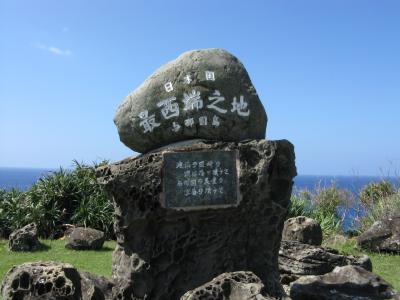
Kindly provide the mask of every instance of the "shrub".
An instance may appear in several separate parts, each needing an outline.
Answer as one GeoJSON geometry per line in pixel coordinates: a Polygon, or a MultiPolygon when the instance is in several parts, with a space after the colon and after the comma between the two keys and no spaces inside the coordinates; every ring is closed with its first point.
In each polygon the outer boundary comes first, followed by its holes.
{"type": "Polygon", "coordinates": [[[25,225],[26,225],[26,219],[28,210],[25,202],[24,193],[16,189],[13,189],[7,192],[3,190],[0,191],[0,236],[7,237],[12,231],[25,225]]]}
{"type": "Polygon", "coordinates": [[[35,222],[38,226],[39,236],[55,238],[62,234],[61,225],[65,223],[74,223],[74,225],[90,227],[104,231],[107,237],[113,236],[113,208],[104,191],[101,186],[96,182],[95,171],[97,167],[106,163],[105,161],[91,166],[79,163],[74,161],[74,170],[65,170],[61,168],[38,180],[27,192],[23,192],[12,190],[9,192],[2,191],[0,194],[0,222],[1,228],[5,228],[2,236],[7,236],[13,230],[21,227],[31,222],[35,222]]]}
{"type": "Polygon", "coordinates": [[[289,208],[287,218],[297,217],[298,216],[306,216],[310,217],[310,209],[311,195],[309,191],[307,190],[302,190],[297,193],[292,194],[291,198],[291,202],[289,208]]]}
{"type": "Polygon", "coordinates": [[[362,230],[366,230],[375,222],[379,220],[386,219],[396,216],[400,216],[400,189],[394,192],[394,193],[381,198],[377,201],[376,201],[374,206],[369,208],[366,214],[361,220],[362,230]]]}
{"type": "Polygon", "coordinates": [[[342,229],[343,220],[349,206],[353,201],[351,192],[347,190],[338,188],[334,182],[330,186],[326,187],[316,186],[315,190],[311,191],[306,190],[302,190],[292,195],[288,216],[291,217],[302,215],[314,219],[319,222],[325,236],[340,232],[342,229]],[[338,208],[342,208],[343,214],[339,214],[338,208]]]}
{"type": "Polygon", "coordinates": [[[370,183],[363,188],[360,193],[359,196],[361,202],[367,209],[371,208],[383,198],[385,198],[392,195],[396,193],[396,191],[393,186],[391,182],[384,180],[383,180],[379,182],[374,182],[370,183]]]}

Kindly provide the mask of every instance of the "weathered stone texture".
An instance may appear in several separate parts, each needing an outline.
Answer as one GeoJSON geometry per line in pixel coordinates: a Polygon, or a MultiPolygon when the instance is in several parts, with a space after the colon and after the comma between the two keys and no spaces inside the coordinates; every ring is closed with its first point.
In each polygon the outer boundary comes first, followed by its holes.
{"type": "Polygon", "coordinates": [[[367,300],[400,299],[400,295],[393,289],[393,287],[380,277],[360,267],[354,266],[345,266],[343,267],[337,267],[330,273],[320,276],[305,276],[292,283],[290,291],[290,295],[293,300],[367,300]]]}
{"type": "Polygon", "coordinates": [[[105,239],[104,232],[91,228],[77,227],[73,228],[71,233],[67,235],[65,247],[70,249],[79,250],[96,250],[101,249],[104,243],[105,239]]]}
{"type": "Polygon", "coordinates": [[[97,300],[110,299],[113,285],[110,281],[103,277],[101,277],[85,272],[78,272],[76,268],[69,264],[53,262],[34,262],[32,263],[25,263],[14,267],[5,275],[0,290],[0,295],[5,300],[42,299],[43,300],[76,300],[80,299],[85,300],[97,300]]]}
{"type": "Polygon", "coordinates": [[[212,140],[237,142],[249,139],[264,139],[267,122],[267,117],[263,106],[244,66],[235,56],[222,49],[200,49],[186,52],[174,60],[159,68],[135,90],[125,98],[124,102],[119,106],[114,119],[121,141],[135,151],[143,153],[174,142],[198,138],[212,140]],[[185,95],[194,98],[198,97],[202,104],[195,108],[187,108],[184,103],[185,95]],[[153,116],[151,128],[147,132],[142,122],[147,117],[153,116]],[[234,108],[233,103],[239,103],[241,98],[244,104],[240,109],[241,114],[234,108]],[[206,71],[214,71],[215,80],[207,80],[206,71]],[[163,106],[161,102],[173,98],[170,106],[163,106]],[[165,88],[165,83],[170,83],[173,89],[168,93],[165,88]],[[199,117],[207,117],[207,124],[201,124],[199,117]],[[193,118],[193,125],[185,124],[185,120],[193,118]],[[216,97],[224,97],[217,104],[213,105],[216,97]],[[162,112],[162,108],[167,108],[165,118],[162,112]],[[186,78],[189,74],[191,82],[187,83],[186,78]],[[213,123],[215,117],[219,124],[213,123]]]}
{"type": "Polygon", "coordinates": [[[209,282],[193,290],[189,291],[182,296],[180,300],[214,300],[218,299],[223,300],[273,300],[265,294],[265,289],[264,285],[261,281],[253,272],[238,271],[240,272],[225,273],[220,275],[209,282]]]}
{"type": "Polygon", "coordinates": [[[369,229],[361,234],[357,239],[357,243],[359,247],[368,250],[380,252],[380,251],[385,252],[400,253],[400,216],[395,216],[393,217],[375,222],[369,229]]]}
{"type": "Polygon", "coordinates": [[[9,249],[12,251],[35,251],[40,249],[41,245],[38,239],[37,224],[31,223],[21,228],[16,230],[10,234],[9,239],[9,249]]]}
{"type": "Polygon", "coordinates": [[[282,235],[282,240],[296,241],[312,245],[317,245],[317,246],[321,245],[323,236],[322,231],[320,224],[316,221],[310,218],[303,216],[299,216],[297,217],[291,218],[285,221],[283,230],[282,235]]]}
{"type": "Polygon", "coordinates": [[[161,206],[160,201],[162,190],[162,150],[131,158],[97,169],[97,176],[115,202],[116,218],[115,228],[118,245],[113,256],[113,277],[116,283],[113,296],[122,299],[166,299],[173,300],[178,299],[185,293],[211,280],[222,273],[243,270],[250,270],[261,279],[265,286],[266,292],[271,296],[278,296],[282,294],[277,261],[283,223],[289,204],[293,178],[296,174],[293,146],[286,140],[278,141],[253,140],[245,143],[209,142],[200,142],[180,146],[173,151],[239,150],[240,171],[238,175],[239,187],[242,199],[238,206],[222,209],[210,209],[191,211],[168,209],[161,206]]]}
{"type": "Polygon", "coordinates": [[[305,244],[294,241],[282,241],[280,246],[279,257],[279,269],[282,274],[289,274],[298,276],[301,275],[321,275],[332,271],[336,266],[354,265],[362,267],[369,271],[372,271],[372,264],[368,256],[365,255],[361,256],[351,256],[340,255],[338,251],[334,249],[305,244]]]}

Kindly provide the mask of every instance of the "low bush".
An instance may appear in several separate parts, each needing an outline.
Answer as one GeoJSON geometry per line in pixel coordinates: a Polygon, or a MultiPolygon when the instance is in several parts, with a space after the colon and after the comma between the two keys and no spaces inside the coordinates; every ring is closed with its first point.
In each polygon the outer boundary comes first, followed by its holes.
{"type": "Polygon", "coordinates": [[[373,208],[375,204],[377,204],[382,199],[390,196],[396,193],[396,191],[391,182],[384,180],[377,182],[372,182],[368,184],[360,191],[359,198],[362,204],[368,209],[373,208]]]}
{"type": "Polygon", "coordinates": [[[400,189],[399,189],[393,193],[383,197],[376,201],[374,206],[368,208],[366,213],[361,220],[361,231],[368,229],[373,223],[379,220],[388,219],[394,216],[400,216],[400,189]]]}
{"type": "Polygon", "coordinates": [[[347,190],[338,188],[334,182],[330,186],[326,187],[316,186],[315,190],[311,191],[307,190],[301,190],[294,193],[291,198],[291,204],[289,210],[288,217],[293,217],[301,215],[312,218],[319,222],[325,236],[340,232],[342,231],[342,222],[348,207],[354,200],[352,194],[347,190]],[[341,208],[342,213],[339,213],[338,208],[341,208]]]}
{"type": "Polygon", "coordinates": [[[14,190],[8,192],[4,191],[0,191],[0,223],[2,230],[1,234],[5,237],[12,231],[34,221],[38,225],[39,235],[48,238],[54,238],[58,237],[62,234],[61,225],[67,223],[71,223],[77,226],[81,226],[90,227],[104,231],[108,238],[113,235],[113,208],[104,191],[101,186],[96,182],[95,171],[97,167],[106,163],[105,161],[99,164],[89,165],[82,164],[75,161],[73,170],[65,170],[61,168],[40,179],[29,190],[25,192],[14,190]]]}

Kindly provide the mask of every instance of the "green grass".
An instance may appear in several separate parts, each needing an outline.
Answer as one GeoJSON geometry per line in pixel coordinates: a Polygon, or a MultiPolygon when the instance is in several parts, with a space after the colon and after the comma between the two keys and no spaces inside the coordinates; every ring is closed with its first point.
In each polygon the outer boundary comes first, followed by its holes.
{"type": "Polygon", "coordinates": [[[12,266],[21,264],[26,262],[43,261],[51,261],[62,262],[71,264],[81,271],[86,271],[110,278],[111,276],[112,260],[111,262],[112,253],[115,247],[115,241],[106,241],[102,249],[95,251],[83,251],[69,250],[64,247],[66,241],[60,240],[40,240],[45,246],[45,250],[33,252],[12,252],[8,250],[8,241],[4,240],[0,240],[0,282],[2,281],[4,276],[12,266]]]}
{"type": "Polygon", "coordinates": [[[348,239],[345,241],[341,241],[334,244],[326,244],[323,246],[328,246],[332,248],[336,249],[343,254],[350,255],[360,255],[365,254],[369,256],[372,262],[373,270],[374,273],[379,275],[388,282],[393,285],[396,290],[400,291],[400,255],[391,254],[385,253],[378,253],[361,251],[356,247],[356,243],[355,239],[348,239]]]}
{"type": "MultiPolygon", "coordinates": [[[[12,252],[8,250],[8,241],[4,240],[0,240],[0,280],[1,282],[5,274],[12,266],[21,264],[25,262],[41,261],[55,261],[69,263],[76,267],[79,271],[86,271],[110,278],[112,262],[111,260],[112,252],[115,247],[115,241],[106,241],[102,250],[94,251],[75,251],[64,248],[65,241],[61,240],[42,240],[41,242],[45,245],[46,249],[42,251],[32,252],[12,252]]],[[[336,249],[342,253],[348,255],[350,254],[355,255],[367,254],[371,259],[373,266],[373,272],[383,277],[385,280],[393,285],[395,289],[400,290],[400,255],[372,253],[361,252],[356,247],[355,239],[348,239],[348,240],[325,245],[336,249]]]]}

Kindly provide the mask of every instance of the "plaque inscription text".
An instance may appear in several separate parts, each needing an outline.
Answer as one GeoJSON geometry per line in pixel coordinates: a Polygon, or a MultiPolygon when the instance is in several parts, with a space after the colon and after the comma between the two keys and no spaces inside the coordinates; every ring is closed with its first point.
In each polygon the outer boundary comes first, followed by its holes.
{"type": "Polygon", "coordinates": [[[198,208],[235,206],[238,202],[237,165],[237,153],[234,151],[197,151],[193,152],[170,152],[162,154],[164,163],[163,170],[163,203],[166,208],[185,208],[189,209],[198,208]]]}

